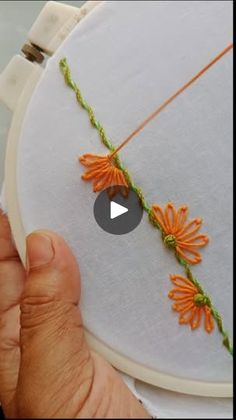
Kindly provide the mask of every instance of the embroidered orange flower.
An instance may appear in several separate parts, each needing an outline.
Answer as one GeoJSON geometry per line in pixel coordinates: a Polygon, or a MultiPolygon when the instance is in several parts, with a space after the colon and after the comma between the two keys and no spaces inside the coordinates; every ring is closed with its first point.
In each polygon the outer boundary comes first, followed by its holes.
{"type": "Polygon", "coordinates": [[[202,259],[198,249],[204,246],[208,243],[209,239],[206,235],[197,233],[202,225],[202,219],[196,218],[187,223],[188,206],[183,205],[177,211],[172,203],[168,203],[163,210],[159,205],[152,205],[152,212],[160,226],[164,234],[164,242],[167,246],[175,249],[178,254],[191,264],[198,264],[202,259]]]}
{"type": "Polygon", "coordinates": [[[198,288],[188,279],[183,276],[179,275],[171,275],[170,278],[173,283],[176,287],[169,292],[169,298],[174,300],[175,302],[172,306],[173,310],[179,312],[179,324],[189,324],[193,330],[199,327],[201,323],[202,318],[203,314],[205,318],[204,325],[206,332],[211,333],[214,327],[213,317],[212,316],[211,309],[209,306],[209,298],[198,290],[198,288]]]}
{"type": "Polygon", "coordinates": [[[79,158],[80,162],[89,169],[82,175],[82,180],[93,180],[93,191],[96,192],[103,190],[111,186],[118,185],[129,187],[123,173],[120,169],[115,166],[114,161],[109,155],[105,156],[90,154],[85,154],[79,158]]]}

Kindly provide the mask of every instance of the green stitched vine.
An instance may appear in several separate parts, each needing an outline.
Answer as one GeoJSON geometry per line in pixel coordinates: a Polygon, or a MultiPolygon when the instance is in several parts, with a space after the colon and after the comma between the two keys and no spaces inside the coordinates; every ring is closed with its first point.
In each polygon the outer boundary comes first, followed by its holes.
{"type": "Polygon", "coordinates": [[[198,289],[201,294],[207,298],[207,303],[211,310],[212,315],[216,322],[218,327],[219,332],[220,332],[223,337],[223,341],[222,342],[231,355],[233,355],[233,347],[230,341],[229,335],[225,329],[221,315],[219,313],[214,306],[212,302],[210,297],[207,295],[202,286],[196,278],[194,277],[189,265],[189,264],[176,253],[175,255],[176,255],[177,260],[184,269],[187,277],[198,289]]]}
{"type": "MultiPolygon", "coordinates": [[[[103,144],[108,148],[110,152],[114,152],[116,149],[109,139],[102,124],[96,119],[95,114],[93,110],[83,97],[79,87],[77,85],[72,79],[69,66],[66,59],[66,58],[60,60],[59,66],[64,78],[65,83],[75,92],[76,98],[81,107],[87,111],[92,126],[97,129],[103,144]]],[[[202,286],[192,273],[189,263],[182,258],[175,252],[176,259],[184,269],[187,277],[197,288],[202,299],[204,299],[211,310],[212,315],[216,322],[219,331],[223,338],[223,344],[232,356],[233,354],[233,348],[228,334],[224,327],[222,317],[213,305],[209,296],[205,292],[202,286]]],[[[114,161],[117,167],[122,171],[129,186],[138,196],[142,206],[148,217],[150,223],[161,232],[162,238],[163,240],[165,237],[165,233],[155,218],[151,207],[145,199],[143,191],[134,182],[126,167],[122,163],[117,153],[114,157],[114,161]]],[[[170,244],[169,248],[174,250],[174,246],[170,245],[173,238],[167,238],[166,242],[170,244]]]]}

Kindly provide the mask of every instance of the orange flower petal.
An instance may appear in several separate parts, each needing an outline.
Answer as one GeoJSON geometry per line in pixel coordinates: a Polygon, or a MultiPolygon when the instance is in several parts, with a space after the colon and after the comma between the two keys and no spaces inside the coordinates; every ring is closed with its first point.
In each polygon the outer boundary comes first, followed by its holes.
{"type": "MultiPolygon", "coordinates": [[[[175,305],[176,305],[175,310],[182,313],[184,311],[185,311],[187,307],[188,309],[188,306],[188,305],[193,304],[194,307],[195,305],[195,303],[193,303],[193,297],[192,296],[188,297],[187,297],[182,300],[175,300],[174,306],[175,305]]],[[[187,312],[188,310],[187,308],[187,312]]]]}
{"type": "Polygon", "coordinates": [[[177,246],[176,248],[176,252],[188,262],[191,264],[196,264],[200,262],[201,262],[202,259],[200,253],[197,251],[191,248],[192,249],[187,249],[183,247],[177,246]],[[191,256],[193,255],[194,257],[191,256]]]}
{"type": "Polygon", "coordinates": [[[172,309],[176,310],[176,311],[181,313],[181,315],[184,315],[186,313],[196,305],[194,303],[192,298],[190,303],[189,301],[187,304],[183,305],[177,304],[173,304],[172,307],[174,306],[174,308],[172,309]]]}
{"type": "Polygon", "coordinates": [[[126,185],[127,187],[127,183],[124,176],[123,172],[117,169],[117,185],[126,185]]]}
{"type": "Polygon", "coordinates": [[[180,207],[177,212],[177,216],[176,231],[175,233],[177,234],[183,227],[186,221],[188,213],[188,207],[185,205],[184,205],[180,207]]]}
{"type": "Polygon", "coordinates": [[[128,187],[125,177],[122,171],[115,166],[114,162],[111,158],[110,155],[104,156],[89,154],[85,154],[79,158],[80,162],[89,169],[82,175],[82,179],[88,181],[93,180],[93,189],[95,193],[113,185],[122,185],[128,187]]]}
{"type": "Polygon", "coordinates": [[[187,323],[189,323],[191,325],[195,317],[197,311],[197,307],[195,306],[194,306],[189,315],[187,319],[186,318],[187,323]]]}
{"type": "Polygon", "coordinates": [[[164,213],[162,209],[159,205],[153,205],[152,207],[152,211],[157,221],[160,225],[163,231],[167,234],[168,232],[168,228],[165,221],[165,217],[164,213]]]}
{"type": "Polygon", "coordinates": [[[191,321],[192,317],[192,314],[194,306],[195,305],[191,305],[193,306],[184,312],[181,312],[179,318],[179,323],[182,324],[187,324],[191,321]],[[190,310],[191,308],[191,312],[190,310]],[[184,316],[185,315],[187,316],[184,316]]]}
{"type": "Polygon", "coordinates": [[[181,275],[170,275],[170,278],[173,283],[180,288],[184,288],[182,287],[189,289],[195,293],[199,292],[198,291],[197,289],[191,281],[185,277],[181,275]]]}
{"type": "Polygon", "coordinates": [[[82,175],[82,179],[85,180],[99,179],[105,176],[110,170],[110,168],[106,169],[106,168],[104,169],[95,169],[87,171],[82,175]]]}
{"type": "Polygon", "coordinates": [[[202,223],[201,219],[194,219],[186,225],[182,230],[178,232],[178,236],[179,240],[185,240],[192,236],[201,228],[202,224],[202,223]]]}
{"type": "Polygon", "coordinates": [[[194,308],[196,309],[195,311],[195,315],[191,321],[191,326],[192,330],[196,329],[200,326],[202,314],[202,309],[203,308],[199,307],[194,308]]]}
{"type": "Polygon", "coordinates": [[[202,247],[206,245],[209,241],[209,239],[206,235],[200,234],[194,236],[188,240],[184,241],[186,242],[180,241],[178,239],[178,245],[182,247],[202,247]]]}
{"type": "Polygon", "coordinates": [[[79,162],[87,167],[94,167],[92,166],[98,167],[99,164],[103,165],[104,163],[108,163],[108,156],[93,155],[93,154],[88,153],[79,157],[79,162]]]}
{"type": "Polygon", "coordinates": [[[188,301],[193,300],[193,295],[189,293],[187,294],[177,295],[177,296],[172,292],[174,291],[170,291],[168,295],[168,297],[178,303],[182,304],[184,302],[188,301]]]}
{"type": "Polygon", "coordinates": [[[214,328],[214,324],[213,319],[211,312],[211,309],[206,305],[204,306],[205,314],[205,330],[209,333],[211,333],[214,328]]]}
{"type": "Polygon", "coordinates": [[[176,227],[177,219],[177,213],[175,208],[173,204],[172,203],[168,203],[165,208],[164,214],[166,227],[167,227],[168,231],[167,233],[171,234],[174,233],[176,227]]]}
{"type": "Polygon", "coordinates": [[[104,189],[105,189],[111,185],[112,179],[112,171],[107,171],[107,172],[104,176],[104,178],[98,178],[98,180],[93,182],[93,191],[96,192],[100,191],[104,189]]]}
{"type": "Polygon", "coordinates": [[[176,301],[179,300],[190,297],[193,297],[196,293],[195,291],[191,291],[187,289],[173,289],[169,292],[168,297],[171,299],[176,301]]]}

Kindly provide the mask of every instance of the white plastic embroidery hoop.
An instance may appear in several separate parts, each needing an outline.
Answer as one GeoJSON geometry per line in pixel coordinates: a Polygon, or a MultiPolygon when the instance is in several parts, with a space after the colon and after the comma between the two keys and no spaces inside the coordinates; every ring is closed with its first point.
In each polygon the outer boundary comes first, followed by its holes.
{"type": "MultiPolygon", "coordinates": [[[[14,112],[11,127],[9,134],[6,157],[5,176],[5,187],[7,207],[9,218],[13,233],[14,238],[22,260],[25,261],[25,234],[21,219],[17,195],[16,174],[17,150],[18,142],[25,113],[34,88],[40,77],[42,70],[38,65],[25,63],[23,59],[19,57],[12,63],[13,69],[26,65],[23,69],[24,82],[20,90],[20,99],[16,102],[12,101],[9,106],[14,112]]],[[[100,341],[87,330],[87,338],[92,348],[102,355],[114,366],[124,372],[136,378],[151,384],[165,388],[174,391],[195,395],[200,395],[216,397],[232,397],[232,383],[216,383],[197,381],[192,381],[155,371],[137,363],[123,356],[107,346],[101,341],[100,341]]]]}

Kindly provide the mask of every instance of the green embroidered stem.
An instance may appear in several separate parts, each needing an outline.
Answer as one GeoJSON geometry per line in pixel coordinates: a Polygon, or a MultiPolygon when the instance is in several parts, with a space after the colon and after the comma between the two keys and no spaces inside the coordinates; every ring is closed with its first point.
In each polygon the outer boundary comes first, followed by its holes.
{"type": "Polygon", "coordinates": [[[99,133],[101,139],[103,143],[111,152],[115,151],[115,148],[111,143],[107,136],[104,128],[96,118],[93,110],[87,102],[85,101],[79,88],[73,80],[72,80],[69,66],[68,65],[66,58],[63,59],[59,62],[60,68],[64,77],[64,79],[67,85],[75,92],[76,98],[81,107],[86,110],[89,116],[90,121],[93,127],[97,129],[99,133]]]}
{"type": "MultiPolygon", "coordinates": [[[[59,64],[66,84],[75,92],[76,98],[81,107],[87,111],[92,126],[98,130],[102,142],[111,152],[115,152],[115,148],[110,141],[106,133],[104,128],[101,124],[96,118],[93,110],[86,101],[85,101],[79,88],[73,80],[72,80],[69,66],[65,58],[60,61],[59,64]]],[[[118,155],[115,155],[113,159],[117,167],[122,170],[123,173],[130,188],[137,194],[140,199],[143,208],[149,215],[151,212],[151,207],[145,200],[144,195],[142,191],[133,181],[128,171],[121,162],[121,161],[118,155]]],[[[152,220],[151,223],[160,230],[160,227],[158,223],[154,224],[152,220]]]]}
{"type": "Polygon", "coordinates": [[[219,313],[211,303],[211,312],[217,324],[218,328],[218,329],[223,337],[223,344],[233,357],[233,347],[231,344],[229,336],[226,330],[225,330],[221,316],[219,313]]]}
{"type": "Polygon", "coordinates": [[[224,327],[222,318],[218,311],[215,308],[209,296],[207,295],[202,286],[196,278],[194,277],[190,267],[189,264],[176,253],[176,257],[178,262],[182,265],[188,278],[197,288],[202,296],[206,297],[207,301],[207,304],[211,310],[212,315],[216,322],[218,327],[219,332],[220,332],[223,337],[223,341],[222,342],[231,355],[233,355],[233,347],[231,344],[229,336],[227,332],[224,327]]]}
{"type": "MultiPolygon", "coordinates": [[[[72,80],[69,66],[65,57],[64,59],[60,60],[59,66],[64,77],[65,83],[75,92],[76,98],[81,107],[87,111],[92,126],[97,129],[103,144],[113,153],[116,149],[109,139],[102,124],[96,119],[94,112],[90,105],[85,101],[79,88],[73,80],[72,80]]],[[[165,236],[165,233],[159,224],[156,220],[151,207],[145,199],[142,189],[135,184],[127,169],[122,163],[117,153],[113,158],[116,165],[123,173],[129,186],[138,196],[144,210],[148,215],[149,222],[161,232],[162,238],[168,247],[174,249],[174,238],[171,238],[170,235],[165,236]]],[[[229,336],[224,328],[222,319],[218,311],[214,307],[210,299],[197,279],[193,275],[188,263],[175,252],[176,259],[182,267],[183,267],[188,278],[197,288],[199,292],[208,303],[207,303],[211,310],[212,315],[216,321],[219,331],[223,337],[223,344],[233,356],[233,348],[230,342],[229,336]]]]}

